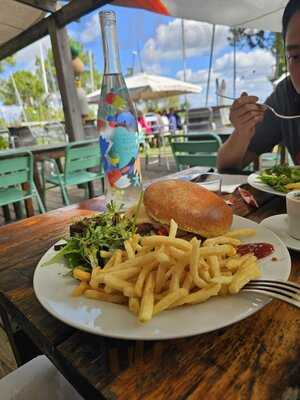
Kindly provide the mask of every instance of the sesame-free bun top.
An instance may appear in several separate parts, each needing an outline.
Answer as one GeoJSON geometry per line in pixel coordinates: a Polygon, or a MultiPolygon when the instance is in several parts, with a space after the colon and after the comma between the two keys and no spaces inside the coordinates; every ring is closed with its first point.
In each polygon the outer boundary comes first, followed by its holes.
{"type": "Polygon", "coordinates": [[[232,223],[233,213],[230,207],[226,204],[224,200],[215,194],[195,183],[178,180],[167,180],[154,183],[148,186],[144,193],[143,201],[148,215],[155,220],[163,224],[169,224],[173,218],[180,229],[200,235],[204,237],[211,237],[221,235],[228,231],[232,223]]]}

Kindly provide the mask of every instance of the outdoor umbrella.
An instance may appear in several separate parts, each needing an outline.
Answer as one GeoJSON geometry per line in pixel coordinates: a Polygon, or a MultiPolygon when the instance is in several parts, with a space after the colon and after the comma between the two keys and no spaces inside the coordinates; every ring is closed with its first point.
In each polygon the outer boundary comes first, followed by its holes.
{"type": "MultiPolygon", "coordinates": [[[[144,73],[138,74],[125,78],[126,84],[133,101],[146,100],[154,100],[178,95],[182,95],[190,93],[200,93],[201,89],[199,86],[179,80],[157,75],[153,75],[144,73]]],[[[98,103],[100,92],[99,90],[92,93],[87,96],[89,103],[98,103]]]]}
{"type": "Polygon", "coordinates": [[[240,26],[260,29],[277,32],[281,31],[281,19],[285,5],[287,4],[288,0],[192,0],[114,0],[113,4],[133,7],[142,8],[155,12],[176,17],[207,22],[214,24],[225,25],[235,27],[240,26]]]}

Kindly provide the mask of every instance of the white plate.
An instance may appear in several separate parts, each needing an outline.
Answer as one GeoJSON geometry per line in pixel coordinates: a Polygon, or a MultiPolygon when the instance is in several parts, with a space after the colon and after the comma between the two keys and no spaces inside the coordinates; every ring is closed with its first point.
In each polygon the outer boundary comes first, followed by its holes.
{"type": "Polygon", "coordinates": [[[286,193],[280,192],[274,189],[270,186],[266,184],[261,182],[259,179],[259,174],[255,173],[251,173],[253,174],[249,175],[247,180],[250,185],[255,188],[264,192],[285,197],[286,195],[286,193]]]}
{"type": "MultiPolygon", "coordinates": [[[[71,297],[71,293],[76,284],[72,277],[62,275],[67,272],[64,261],[48,266],[40,266],[55,253],[52,246],[46,253],[40,261],[35,271],[33,283],[36,296],[47,311],[60,320],[74,327],[87,332],[116,338],[140,340],[148,340],[167,339],[185,337],[212,331],[242,320],[260,309],[271,300],[264,296],[251,293],[241,293],[237,295],[222,297],[215,297],[202,304],[186,306],[176,309],[165,311],[155,317],[147,324],[140,324],[136,317],[129,312],[126,306],[93,300],[82,297],[77,298],[71,297]]],[[[247,242],[267,242],[273,244],[276,252],[261,261],[261,265],[264,279],[280,279],[287,280],[290,274],[291,262],[289,253],[286,247],[275,234],[264,227],[244,218],[235,216],[234,219],[233,228],[257,228],[257,236],[248,239],[247,242]],[[277,261],[271,261],[272,257],[276,257],[277,261]]]]}
{"type": "Polygon", "coordinates": [[[276,215],[269,217],[265,219],[261,222],[262,225],[269,229],[277,235],[287,247],[293,250],[300,251],[300,240],[295,239],[291,236],[288,234],[287,221],[287,214],[279,214],[281,215],[276,215]]]}

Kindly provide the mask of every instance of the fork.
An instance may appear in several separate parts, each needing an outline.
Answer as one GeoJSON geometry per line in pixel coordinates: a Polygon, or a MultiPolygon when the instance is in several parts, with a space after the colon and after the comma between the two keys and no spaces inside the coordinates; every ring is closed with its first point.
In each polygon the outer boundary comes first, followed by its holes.
{"type": "MultiPolygon", "coordinates": [[[[279,118],[284,119],[295,119],[300,118],[300,115],[292,115],[294,116],[284,115],[279,113],[272,107],[267,104],[263,104],[257,103],[257,104],[267,108],[276,116],[279,118]]],[[[216,92],[216,94],[219,98],[220,97],[235,101],[237,99],[235,98],[223,95],[219,94],[221,93],[216,92]]]]}
{"type": "Polygon", "coordinates": [[[287,302],[295,306],[300,308],[300,285],[296,283],[287,281],[275,280],[252,280],[242,288],[242,291],[249,292],[254,292],[264,294],[270,297],[276,298],[287,302]]]}

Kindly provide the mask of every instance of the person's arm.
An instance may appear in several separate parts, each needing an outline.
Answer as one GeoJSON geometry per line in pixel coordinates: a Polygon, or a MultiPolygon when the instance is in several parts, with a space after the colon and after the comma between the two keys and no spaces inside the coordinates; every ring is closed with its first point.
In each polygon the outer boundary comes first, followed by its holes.
{"type": "Polygon", "coordinates": [[[258,98],[255,96],[249,96],[243,93],[242,96],[234,102],[230,112],[230,119],[235,129],[233,133],[220,149],[218,155],[217,166],[219,170],[224,170],[232,168],[242,169],[245,166],[253,161],[256,156],[255,152],[248,151],[250,143],[256,131],[256,125],[263,121],[264,118],[265,108],[257,103],[258,98]]]}
{"type": "Polygon", "coordinates": [[[248,135],[249,136],[244,135],[236,130],[234,131],[220,149],[218,154],[217,165],[218,170],[220,171],[233,168],[240,170],[255,160],[256,156],[255,152],[248,151],[248,149],[252,136],[248,135]]]}

